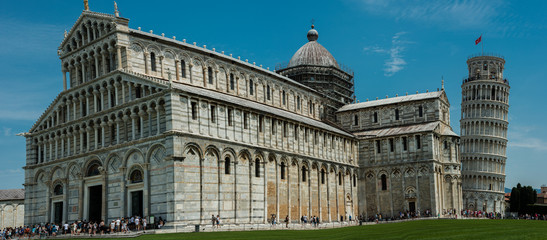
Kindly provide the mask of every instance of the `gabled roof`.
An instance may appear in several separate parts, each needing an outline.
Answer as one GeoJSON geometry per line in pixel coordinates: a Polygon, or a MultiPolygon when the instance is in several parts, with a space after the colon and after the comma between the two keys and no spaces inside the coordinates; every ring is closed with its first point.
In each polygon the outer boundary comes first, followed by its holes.
{"type": "Polygon", "coordinates": [[[59,49],[62,49],[64,45],[72,36],[76,31],[77,27],[78,26],[86,19],[100,19],[119,22],[124,22],[126,26],[129,19],[118,17],[113,16],[115,15],[102,13],[83,10],[82,13],[68,32],[67,37],[64,38],[59,47],[59,49]],[[117,19],[121,20],[123,21],[116,21],[117,19]]]}
{"type": "Polygon", "coordinates": [[[418,133],[423,132],[429,132],[436,131],[444,136],[452,136],[459,137],[459,135],[452,131],[450,127],[438,121],[433,122],[417,124],[405,126],[389,127],[378,129],[369,130],[352,133],[357,137],[370,138],[392,136],[410,134],[418,133]]]}
{"type": "Polygon", "coordinates": [[[9,189],[5,190],[0,190],[0,201],[5,200],[24,200],[25,197],[25,193],[24,189],[9,189]]]}
{"type": "MultiPolygon", "coordinates": [[[[101,80],[96,79],[91,81],[70,89],[60,92],[56,97],[50,104],[30,129],[29,132],[30,133],[34,132],[35,130],[44,120],[53,109],[63,98],[65,96],[71,93],[80,91],[84,88],[89,88],[87,87],[92,86],[101,80]]],[[[159,87],[167,87],[166,81],[155,78],[151,76],[146,75],[127,71],[128,70],[120,69],[119,70],[115,70],[100,77],[101,78],[107,78],[111,77],[116,78],[118,73],[124,73],[127,75],[137,77],[136,79],[141,79],[152,85],[155,85],[159,87]]]]}
{"type": "Polygon", "coordinates": [[[438,98],[442,98],[448,102],[444,90],[439,91],[424,93],[397,97],[382,99],[371,101],[364,102],[351,104],[346,105],[340,108],[337,112],[340,112],[367,108],[388,105],[401,103],[431,99],[438,98]]]}
{"type": "Polygon", "coordinates": [[[399,135],[415,133],[421,132],[434,131],[438,127],[440,123],[436,121],[437,122],[432,122],[428,123],[418,124],[407,126],[393,127],[377,129],[358,132],[354,133],[357,137],[381,137],[399,135]]]}

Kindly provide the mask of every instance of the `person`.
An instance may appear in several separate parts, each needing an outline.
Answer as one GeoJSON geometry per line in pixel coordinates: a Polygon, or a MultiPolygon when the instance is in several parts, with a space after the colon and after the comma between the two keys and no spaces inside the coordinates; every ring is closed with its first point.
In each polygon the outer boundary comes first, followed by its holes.
{"type": "Polygon", "coordinates": [[[288,227],[289,221],[289,217],[287,214],[285,219],[286,227],[287,229],[288,227]]]}
{"type": "Polygon", "coordinates": [[[121,229],[120,230],[121,225],[121,221],[120,218],[117,218],[115,225],[116,229],[116,233],[117,232],[119,233],[121,229]]]}
{"type": "Polygon", "coordinates": [[[63,226],[63,231],[64,229],[63,235],[67,234],[68,231],[69,233],[69,225],[66,221],[63,226]]]}
{"type": "Polygon", "coordinates": [[[216,220],[217,228],[220,228],[220,217],[221,216],[217,215],[216,220]]]}
{"type": "Polygon", "coordinates": [[[144,234],[146,230],[147,222],[146,217],[145,216],[142,220],[143,232],[144,234]]]}
{"type": "Polygon", "coordinates": [[[212,227],[215,228],[216,224],[216,218],[213,213],[211,220],[212,222],[212,227]]]}
{"type": "Polygon", "coordinates": [[[136,216],[134,220],[135,222],[136,230],[139,231],[140,229],[140,220],[138,216],[136,216]]]}

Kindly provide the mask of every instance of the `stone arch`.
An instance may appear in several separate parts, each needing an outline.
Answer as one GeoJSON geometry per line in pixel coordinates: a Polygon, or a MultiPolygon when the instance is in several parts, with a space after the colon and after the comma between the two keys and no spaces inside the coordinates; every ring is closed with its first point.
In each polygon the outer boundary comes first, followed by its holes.
{"type": "Polygon", "coordinates": [[[212,145],[208,145],[205,149],[205,156],[213,156],[218,161],[221,156],[220,151],[216,146],[212,145]]]}
{"type": "Polygon", "coordinates": [[[115,153],[112,153],[108,155],[105,166],[108,173],[117,173],[121,170],[119,169],[122,165],[122,161],[121,161],[119,156],[115,153]]]}
{"type": "Polygon", "coordinates": [[[127,150],[123,160],[122,166],[128,167],[135,163],[141,164],[145,163],[144,155],[141,150],[136,148],[131,148],[133,149],[127,150]]]}
{"type": "Polygon", "coordinates": [[[86,177],[88,176],[88,172],[90,169],[90,167],[96,164],[99,165],[99,171],[102,169],[104,169],[102,161],[98,158],[92,158],[86,162],[85,167],[81,169],[82,173],[81,172],[82,176],[86,177]]]}
{"type": "Polygon", "coordinates": [[[165,159],[166,155],[166,148],[160,143],[156,143],[158,144],[153,144],[147,154],[146,159],[146,163],[150,163],[159,164],[165,159]]]}
{"type": "Polygon", "coordinates": [[[55,166],[50,172],[51,174],[49,180],[54,181],[52,180],[57,180],[65,178],[65,176],[63,168],[59,166],[55,166]]]}
{"type": "Polygon", "coordinates": [[[184,148],[184,154],[186,155],[190,154],[191,155],[197,155],[199,159],[203,159],[203,153],[200,146],[198,144],[191,142],[189,143],[187,143],[184,148]]]}
{"type": "Polygon", "coordinates": [[[67,171],[66,174],[67,178],[72,180],[77,179],[81,176],[82,176],[81,173],[82,171],[79,166],[81,166],[77,163],[72,163],[67,167],[67,171]]]}
{"type": "Polygon", "coordinates": [[[222,157],[223,161],[226,157],[230,157],[230,159],[234,160],[237,155],[234,149],[233,149],[229,147],[225,148],[224,149],[222,152],[222,157]]]}
{"type": "MultiPolygon", "coordinates": [[[[124,178],[124,180],[128,181],[132,181],[132,175],[133,175],[135,171],[140,171],[140,173],[143,180],[144,178],[144,169],[142,165],[137,163],[127,167],[128,171],[126,171],[124,178]]],[[[129,182],[132,183],[134,182],[129,182]]]]}
{"type": "Polygon", "coordinates": [[[48,178],[46,172],[42,169],[41,169],[37,171],[34,176],[34,183],[38,183],[38,181],[41,181],[42,182],[47,179],[48,178]],[[46,179],[41,179],[45,177],[46,179]]]}
{"type": "Polygon", "coordinates": [[[242,164],[249,162],[250,165],[252,161],[252,156],[248,149],[243,149],[239,151],[238,158],[238,163],[240,159],[242,164]]]}

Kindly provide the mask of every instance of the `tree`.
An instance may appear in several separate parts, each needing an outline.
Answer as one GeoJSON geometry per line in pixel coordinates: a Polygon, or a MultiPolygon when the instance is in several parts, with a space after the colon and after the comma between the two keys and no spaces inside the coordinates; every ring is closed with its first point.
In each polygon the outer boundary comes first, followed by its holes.
{"type": "Polygon", "coordinates": [[[518,182],[517,186],[512,188],[510,200],[510,212],[517,212],[520,214],[529,213],[532,209],[528,206],[535,203],[537,198],[537,192],[530,186],[523,186],[518,182]]]}
{"type": "Polygon", "coordinates": [[[518,187],[513,187],[511,192],[510,201],[510,211],[513,212],[519,212],[520,208],[520,192],[518,187]]]}

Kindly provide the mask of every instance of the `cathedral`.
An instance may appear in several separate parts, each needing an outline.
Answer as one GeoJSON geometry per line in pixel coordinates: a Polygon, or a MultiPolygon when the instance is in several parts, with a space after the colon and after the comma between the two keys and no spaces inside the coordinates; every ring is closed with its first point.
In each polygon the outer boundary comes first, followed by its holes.
{"type": "Polygon", "coordinates": [[[220,215],[224,224],[268,223],[274,217],[296,223],[304,216],[318,216],[321,222],[335,222],[381,214],[386,217],[398,217],[400,212],[443,214],[463,209],[458,135],[450,127],[450,105],[444,90],[359,102],[354,100],[354,74],[341,67],[329,51],[318,42],[319,34],[313,25],[307,34],[307,42],[292,57],[287,65],[273,70],[212,48],[129,27],[129,19],[120,16],[117,10],[112,14],[93,12],[87,7],[66,34],[59,48],[64,87],[26,134],[25,199],[25,224],[72,222],[78,220],[105,221],[136,215],[148,218],[151,224],[160,217],[173,226],[209,223],[211,215],[220,215]]]}

